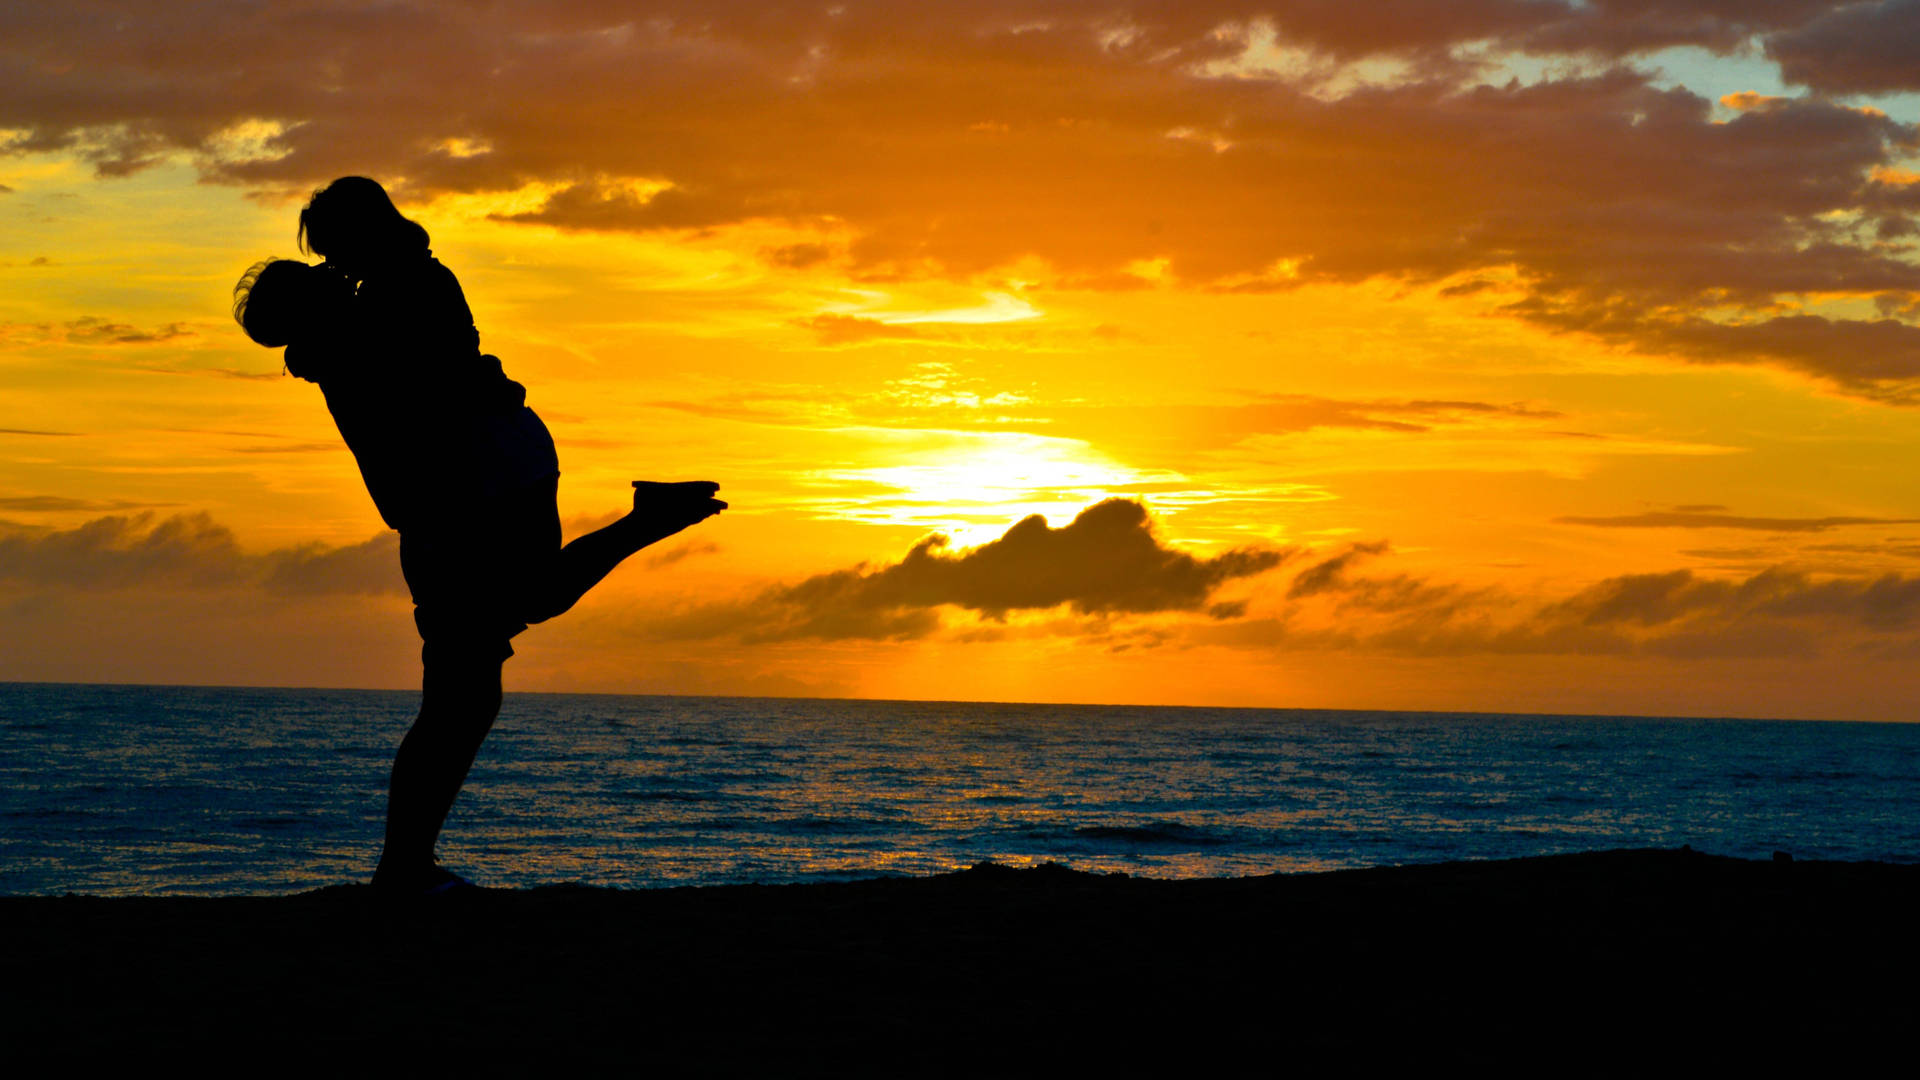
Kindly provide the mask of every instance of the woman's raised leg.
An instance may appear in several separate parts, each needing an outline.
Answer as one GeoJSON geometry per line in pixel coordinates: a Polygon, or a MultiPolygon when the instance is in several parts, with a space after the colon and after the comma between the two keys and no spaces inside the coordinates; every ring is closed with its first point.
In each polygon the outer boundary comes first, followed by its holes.
{"type": "Polygon", "coordinates": [[[565,612],[630,555],[723,511],[727,504],[714,497],[719,485],[709,481],[678,483],[635,482],[634,507],[629,514],[603,528],[581,536],[561,548],[536,600],[532,621],[540,621],[565,612]]]}

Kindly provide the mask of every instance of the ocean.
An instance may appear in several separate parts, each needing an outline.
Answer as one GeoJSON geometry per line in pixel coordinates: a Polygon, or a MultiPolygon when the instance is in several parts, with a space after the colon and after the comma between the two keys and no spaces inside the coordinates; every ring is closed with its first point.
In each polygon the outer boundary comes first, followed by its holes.
{"type": "MultiPolygon", "coordinates": [[[[944,872],[987,860],[1164,877],[1232,876],[1683,844],[1717,855],[1920,862],[1920,725],[1773,721],[514,693],[484,749],[441,839],[441,861],[483,885],[510,887],[571,883],[623,887],[799,882],[944,872]]],[[[277,894],[366,879],[379,849],[387,766],[418,705],[415,692],[0,683],[0,894],[277,894]]]]}

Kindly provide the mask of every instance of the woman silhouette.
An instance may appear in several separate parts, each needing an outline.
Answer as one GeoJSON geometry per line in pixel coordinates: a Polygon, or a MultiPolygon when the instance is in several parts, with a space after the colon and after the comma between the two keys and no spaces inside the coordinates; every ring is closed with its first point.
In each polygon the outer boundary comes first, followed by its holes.
{"type": "Polygon", "coordinates": [[[563,545],[555,499],[559,470],[552,438],[496,358],[480,353],[478,332],[457,279],[431,255],[427,230],[400,214],[378,182],[346,176],[317,191],[300,214],[300,246],[326,259],[319,267],[283,259],[257,264],[235,288],[235,316],[252,339],[266,346],[285,345],[288,371],[318,384],[384,521],[400,533],[400,558],[422,640],[423,690],[420,714],[399,747],[391,774],[385,844],[372,882],[384,892],[428,895],[470,886],[435,862],[434,846],[448,812],[501,705],[501,671],[514,634],[568,609],[627,556],[725,509],[713,482],[634,483],[633,510],[613,524],[563,545]]]}

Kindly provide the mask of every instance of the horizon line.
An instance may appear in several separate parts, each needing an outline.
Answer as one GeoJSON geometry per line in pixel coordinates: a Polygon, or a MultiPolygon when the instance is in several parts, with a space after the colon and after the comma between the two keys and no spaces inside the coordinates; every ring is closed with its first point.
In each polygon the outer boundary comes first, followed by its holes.
{"type": "MultiPolygon", "coordinates": [[[[506,690],[508,696],[572,696],[784,701],[859,702],[886,704],[1001,706],[1107,709],[1162,709],[1252,712],[1391,714],[1431,717],[1544,718],[1579,720],[1676,720],[1769,723],[1864,724],[1912,724],[1917,720],[1839,718],[1835,717],[1745,716],[1717,713],[1530,712],[1439,708],[1369,708],[1261,705],[1204,705],[1148,702],[1014,701],[980,699],[905,698],[790,694],[736,694],[572,690],[506,690]]],[[[366,693],[419,693],[418,687],[363,687],[267,684],[225,684],[50,680],[0,678],[0,686],[114,687],[135,689],[266,690],[366,693]]]]}

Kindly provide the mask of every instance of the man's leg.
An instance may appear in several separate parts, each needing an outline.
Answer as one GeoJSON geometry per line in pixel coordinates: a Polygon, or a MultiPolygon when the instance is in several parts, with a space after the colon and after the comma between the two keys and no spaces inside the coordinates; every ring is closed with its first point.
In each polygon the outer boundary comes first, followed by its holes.
{"type": "Polygon", "coordinates": [[[460,653],[425,648],[422,704],[419,716],[397,751],[391,775],[385,845],[374,879],[375,885],[406,890],[429,887],[445,876],[435,866],[434,847],[445,820],[482,743],[498,715],[502,701],[501,660],[484,653],[460,653]]]}

